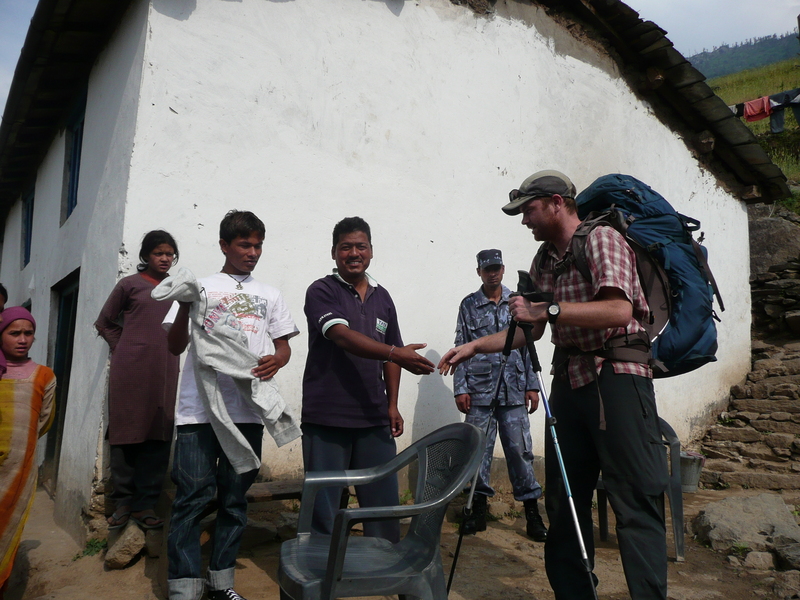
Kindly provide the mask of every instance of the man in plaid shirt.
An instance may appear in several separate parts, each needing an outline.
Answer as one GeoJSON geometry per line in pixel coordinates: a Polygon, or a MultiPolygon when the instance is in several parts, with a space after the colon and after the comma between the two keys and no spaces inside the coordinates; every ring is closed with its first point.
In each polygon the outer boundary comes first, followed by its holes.
{"type": "MultiPolygon", "coordinates": [[[[513,190],[503,211],[510,215],[522,214],[522,224],[529,228],[537,241],[545,242],[542,258],[532,265],[531,273],[542,292],[554,292],[554,302],[533,303],[516,296],[508,303],[514,320],[533,324],[534,339],[539,339],[549,321],[555,346],[551,407],[587,553],[593,563],[592,495],[600,472],[616,519],[621,558],[632,600],[666,599],[667,561],[663,498],[668,482],[666,456],[661,440],[650,368],[646,364],[606,359],[597,356],[609,339],[625,334],[635,339],[649,310],[637,274],[634,254],[621,235],[608,226],[597,227],[588,235],[585,248],[592,279],[588,282],[575,267],[570,249],[572,238],[580,223],[574,199],[577,191],[568,177],[557,171],[539,171],[524,181],[519,190],[513,190]]],[[[557,599],[592,599],[594,594],[582,563],[580,549],[550,434],[546,440],[546,507],[550,523],[545,550],[546,571],[557,599]]],[[[477,353],[501,352],[507,335],[502,331],[447,351],[438,366],[444,375],[477,353]]],[[[517,329],[514,348],[525,345],[523,333],[517,329]]]]}

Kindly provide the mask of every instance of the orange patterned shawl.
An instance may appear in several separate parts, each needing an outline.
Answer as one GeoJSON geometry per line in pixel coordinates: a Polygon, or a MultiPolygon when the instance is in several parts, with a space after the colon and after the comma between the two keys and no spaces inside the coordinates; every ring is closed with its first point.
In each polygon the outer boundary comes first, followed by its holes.
{"type": "Polygon", "coordinates": [[[48,430],[52,423],[55,414],[53,409],[56,383],[55,374],[48,367],[39,365],[27,379],[0,379],[0,587],[4,584],[9,576],[27,517],[33,502],[37,479],[36,450],[38,438],[48,430]]]}

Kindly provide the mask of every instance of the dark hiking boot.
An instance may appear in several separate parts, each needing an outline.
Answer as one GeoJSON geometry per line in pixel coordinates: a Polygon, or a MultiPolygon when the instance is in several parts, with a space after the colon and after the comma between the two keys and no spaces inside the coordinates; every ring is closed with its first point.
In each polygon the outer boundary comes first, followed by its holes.
{"type": "Polygon", "coordinates": [[[534,499],[524,501],[525,516],[527,521],[526,534],[535,541],[540,542],[546,541],[547,535],[547,529],[538,510],[538,501],[534,499]]]}
{"type": "Polygon", "coordinates": [[[487,496],[480,494],[474,494],[473,501],[472,512],[469,517],[466,517],[462,523],[462,531],[464,535],[472,535],[477,532],[486,530],[487,496]]]}

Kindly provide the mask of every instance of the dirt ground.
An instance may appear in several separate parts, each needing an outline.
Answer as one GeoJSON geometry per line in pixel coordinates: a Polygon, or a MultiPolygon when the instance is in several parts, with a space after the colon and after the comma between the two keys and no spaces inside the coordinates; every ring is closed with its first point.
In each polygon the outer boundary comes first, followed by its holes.
{"type": "MultiPolygon", "coordinates": [[[[84,600],[90,598],[111,598],[119,600],[147,600],[165,598],[158,584],[158,559],[141,557],[124,570],[104,570],[103,553],[77,558],[84,550],[52,521],[53,502],[41,489],[37,494],[31,517],[25,530],[12,583],[4,600],[84,600]]],[[[542,544],[531,541],[524,533],[525,522],[522,517],[507,516],[489,524],[488,531],[465,538],[450,597],[455,600],[505,599],[548,600],[553,599],[544,570],[542,544]]],[[[686,562],[676,563],[671,534],[669,540],[669,598],[676,600],[739,600],[777,597],[773,589],[776,573],[768,571],[753,572],[733,566],[725,555],[704,547],[686,535],[686,562]]],[[[280,543],[274,541],[262,543],[250,536],[250,541],[243,549],[237,563],[236,590],[249,600],[279,597],[276,575],[280,543]]],[[[596,572],[600,580],[599,597],[610,600],[628,599],[613,527],[613,513],[609,510],[611,529],[607,542],[597,542],[596,572]]],[[[707,504],[731,496],[757,495],[761,490],[705,490],[683,496],[687,523],[707,504]]],[[[456,524],[445,522],[441,545],[445,569],[448,574],[457,539],[456,524]]],[[[260,521],[274,517],[278,512],[291,510],[290,504],[273,503],[269,510],[261,506],[251,516],[260,521]]],[[[492,502],[502,502],[518,512],[523,508],[507,494],[499,494],[492,502]]],[[[783,497],[787,504],[800,504],[800,494],[794,492],[783,497]]]]}

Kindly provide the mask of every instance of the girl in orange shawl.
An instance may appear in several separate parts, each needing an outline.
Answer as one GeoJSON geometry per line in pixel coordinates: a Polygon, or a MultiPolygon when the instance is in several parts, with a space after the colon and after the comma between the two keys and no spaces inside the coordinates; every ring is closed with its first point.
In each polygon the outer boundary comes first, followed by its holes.
{"type": "Polygon", "coordinates": [[[0,326],[0,342],[3,356],[7,364],[7,371],[0,382],[0,599],[6,586],[27,517],[33,502],[37,479],[36,448],[38,440],[52,425],[56,379],[52,370],[29,359],[28,352],[34,340],[36,323],[29,311],[21,307],[11,307],[3,311],[0,326]]]}

